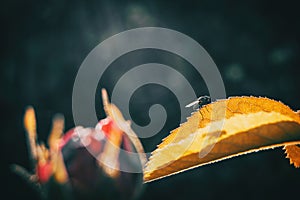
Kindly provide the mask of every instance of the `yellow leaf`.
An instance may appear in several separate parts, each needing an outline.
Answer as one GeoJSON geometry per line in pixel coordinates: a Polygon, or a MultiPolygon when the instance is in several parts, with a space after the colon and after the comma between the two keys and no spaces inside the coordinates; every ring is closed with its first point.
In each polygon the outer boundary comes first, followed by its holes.
{"type": "Polygon", "coordinates": [[[300,167],[300,147],[299,147],[296,145],[288,145],[284,147],[285,151],[286,155],[287,153],[287,158],[291,159],[290,160],[290,164],[294,164],[295,167],[298,168],[300,167]]]}
{"type": "Polygon", "coordinates": [[[52,155],[52,161],[53,171],[53,175],[55,179],[57,182],[62,184],[66,183],[69,179],[66,167],[64,163],[64,161],[63,156],[61,152],[56,152],[56,153],[52,155]]]}
{"type": "MultiPolygon", "coordinates": [[[[37,158],[37,146],[36,141],[37,137],[36,128],[36,118],[34,109],[31,106],[27,108],[24,117],[24,126],[27,133],[27,137],[29,152],[30,152],[29,156],[31,157],[33,163],[34,163],[36,162],[37,158]]],[[[32,164],[34,165],[36,164],[32,164]]]]}
{"type": "Polygon", "coordinates": [[[64,119],[63,115],[57,114],[53,119],[52,125],[52,129],[50,134],[48,138],[48,144],[50,147],[51,151],[57,152],[58,150],[59,141],[61,138],[63,134],[64,128],[64,119]]]}
{"type": "Polygon", "coordinates": [[[193,113],[191,117],[183,124],[178,128],[172,131],[170,135],[163,140],[163,141],[152,154],[144,170],[144,181],[148,182],[203,165],[208,164],[244,154],[277,147],[282,146],[300,144],[300,116],[283,103],[266,98],[258,97],[232,97],[224,100],[220,100],[204,106],[199,110],[193,113]]]}
{"type": "Polygon", "coordinates": [[[144,150],[143,146],[137,135],[135,133],[131,128],[131,126],[130,121],[126,121],[123,116],[121,112],[118,108],[118,107],[113,104],[109,102],[107,91],[104,89],[102,89],[102,97],[104,109],[106,113],[106,115],[114,120],[119,128],[127,135],[136,149],[140,159],[142,167],[143,166],[144,166],[147,160],[144,150]]]}

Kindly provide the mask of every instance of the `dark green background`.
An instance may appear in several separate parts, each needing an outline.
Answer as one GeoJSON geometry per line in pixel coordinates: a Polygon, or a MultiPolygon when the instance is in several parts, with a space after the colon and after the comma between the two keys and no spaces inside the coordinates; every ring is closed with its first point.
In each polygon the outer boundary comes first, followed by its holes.
{"type": "MultiPolygon", "coordinates": [[[[148,26],[157,26],[177,30],[193,38],[207,50],[219,68],[223,78],[228,96],[243,95],[265,96],[282,101],[295,110],[300,108],[299,52],[300,16],[297,1],[258,1],[219,1],[215,0],[195,1],[94,1],[65,0],[49,1],[32,0],[22,1],[1,1],[1,73],[0,77],[1,91],[0,95],[1,109],[1,181],[6,186],[1,186],[2,194],[9,194],[9,199],[34,198],[34,193],[24,182],[8,170],[8,164],[16,163],[29,168],[22,119],[26,105],[33,105],[37,111],[39,136],[40,140],[46,140],[50,126],[52,116],[59,112],[66,116],[66,129],[73,128],[72,110],[72,90],[77,71],[83,60],[94,47],[110,36],[132,28],[148,26]]],[[[286,199],[299,196],[299,185],[300,171],[291,166],[280,148],[272,151],[261,152],[232,159],[193,170],[151,183],[147,184],[141,199],[286,199]]],[[[141,125],[148,123],[147,110],[152,103],[160,103],[165,105],[169,115],[168,121],[161,133],[152,138],[142,140],[146,150],[151,152],[168,132],[178,126],[180,117],[178,102],[173,94],[166,88],[155,85],[148,85],[139,89],[133,96],[130,105],[132,117],[141,125]]],[[[203,80],[184,60],[170,53],[151,50],[133,52],[120,58],[113,63],[99,83],[99,87],[106,87],[110,94],[117,79],[125,72],[136,65],[151,62],[163,63],[175,67],[180,63],[187,66],[187,70],[183,72],[190,81],[199,96],[208,93],[203,80]]],[[[104,117],[98,93],[96,99],[99,119],[104,117]]]]}

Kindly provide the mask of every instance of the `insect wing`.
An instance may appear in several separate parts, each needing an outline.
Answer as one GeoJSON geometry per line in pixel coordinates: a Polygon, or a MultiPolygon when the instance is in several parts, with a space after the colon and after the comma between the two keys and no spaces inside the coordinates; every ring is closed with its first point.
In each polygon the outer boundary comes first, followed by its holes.
{"type": "Polygon", "coordinates": [[[186,108],[194,106],[198,104],[199,102],[198,98],[197,100],[194,101],[185,106],[186,108]]]}

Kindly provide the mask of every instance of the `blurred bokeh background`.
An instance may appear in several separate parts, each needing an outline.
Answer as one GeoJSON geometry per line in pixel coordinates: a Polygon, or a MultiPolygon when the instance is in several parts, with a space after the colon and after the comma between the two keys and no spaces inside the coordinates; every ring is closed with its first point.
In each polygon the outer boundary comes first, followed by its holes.
{"type": "MultiPolygon", "coordinates": [[[[138,27],[155,26],[177,30],[193,38],[207,50],[219,68],[226,88],[227,96],[244,95],[264,96],[282,101],[295,110],[300,109],[300,82],[299,75],[300,29],[299,22],[300,16],[298,2],[289,0],[284,1],[250,0],[244,1],[230,0],[226,1],[210,0],[188,1],[99,1],[93,0],[87,1],[71,0],[47,1],[29,0],[25,1],[5,0],[1,2],[1,60],[0,79],[1,91],[0,95],[1,109],[1,180],[5,186],[0,186],[3,195],[7,193],[10,199],[29,198],[37,198],[32,189],[27,186],[25,182],[8,170],[9,164],[16,163],[29,168],[28,158],[22,121],[26,105],[33,105],[37,111],[39,140],[46,140],[49,132],[52,116],[56,113],[63,113],[66,119],[66,130],[74,126],[72,115],[72,90],[77,71],[84,59],[94,47],[107,38],[122,31],[138,27]]],[[[280,148],[271,151],[261,152],[232,159],[196,169],[147,184],[141,199],[286,199],[294,197],[299,189],[300,171],[292,167],[280,148]]],[[[154,103],[159,103],[165,106],[168,113],[168,120],[161,132],[154,137],[141,140],[147,152],[152,151],[168,133],[179,125],[180,116],[178,103],[175,96],[166,88],[155,85],[147,85],[137,90],[130,102],[131,114],[136,123],[145,126],[148,122],[148,108],[154,103]]],[[[137,65],[152,62],[162,63],[176,68],[180,65],[186,65],[185,75],[199,96],[208,93],[203,80],[185,60],[171,53],[150,49],[132,52],[121,57],[109,67],[99,82],[99,87],[106,87],[110,95],[117,80],[125,72],[137,65]]],[[[104,117],[99,92],[95,97],[99,119],[104,117]]]]}

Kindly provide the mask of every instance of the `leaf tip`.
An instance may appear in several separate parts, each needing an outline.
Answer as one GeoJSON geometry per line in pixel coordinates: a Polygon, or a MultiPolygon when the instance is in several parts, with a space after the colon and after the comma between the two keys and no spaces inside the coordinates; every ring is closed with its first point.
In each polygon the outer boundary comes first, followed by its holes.
{"type": "Polygon", "coordinates": [[[285,153],[286,155],[286,159],[287,157],[290,161],[290,164],[293,164],[295,168],[299,168],[300,166],[300,147],[296,145],[287,145],[285,146],[284,147],[285,153]]]}

